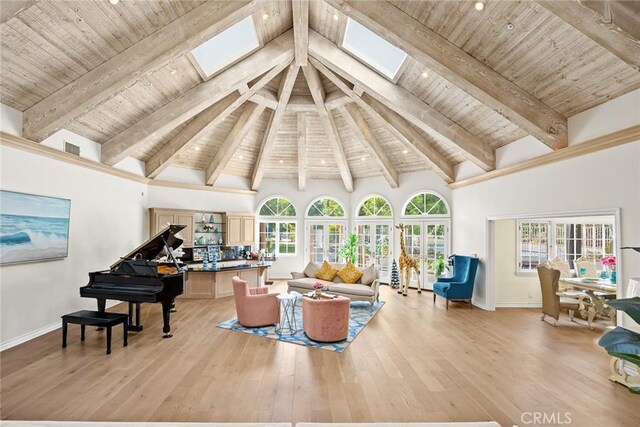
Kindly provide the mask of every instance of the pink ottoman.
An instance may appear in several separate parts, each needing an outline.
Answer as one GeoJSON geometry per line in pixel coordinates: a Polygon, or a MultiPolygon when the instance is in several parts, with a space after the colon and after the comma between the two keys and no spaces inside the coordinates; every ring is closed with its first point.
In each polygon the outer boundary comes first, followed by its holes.
{"type": "Polygon", "coordinates": [[[307,297],[303,297],[302,306],[303,327],[305,332],[309,339],[322,342],[331,342],[340,341],[346,339],[348,335],[348,331],[350,308],[350,299],[345,297],[340,296],[334,299],[312,299],[307,297]]]}

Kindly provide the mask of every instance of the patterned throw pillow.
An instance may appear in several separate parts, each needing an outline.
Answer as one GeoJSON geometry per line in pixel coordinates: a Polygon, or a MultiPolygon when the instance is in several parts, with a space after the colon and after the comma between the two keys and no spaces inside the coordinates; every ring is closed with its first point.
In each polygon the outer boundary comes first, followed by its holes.
{"type": "Polygon", "coordinates": [[[326,261],[324,261],[322,265],[318,271],[317,272],[315,277],[321,279],[321,280],[332,281],[338,272],[338,271],[339,270],[332,266],[326,261]]]}
{"type": "Polygon", "coordinates": [[[352,284],[356,283],[358,279],[362,276],[362,272],[349,261],[344,267],[337,272],[337,274],[344,282],[348,284],[352,284]]]}

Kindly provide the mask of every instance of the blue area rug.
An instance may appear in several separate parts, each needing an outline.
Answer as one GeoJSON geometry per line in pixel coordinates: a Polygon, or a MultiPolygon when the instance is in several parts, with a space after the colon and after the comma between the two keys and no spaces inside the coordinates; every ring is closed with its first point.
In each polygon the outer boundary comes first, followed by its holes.
{"type": "Polygon", "coordinates": [[[338,352],[343,352],[381,308],[384,304],[384,301],[376,302],[372,311],[369,302],[356,301],[352,302],[350,308],[350,315],[348,336],[346,340],[333,343],[322,343],[313,341],[308,338],[302,329],[302,316],[301,297],[298,297],[295,308],[295,315],[297,332],[292,335],[285,334],[280,335],[275,332],[275,325],[257,328],[247,328],[240,325],[235,317],[229,320],[217,324],[217,327],[241,332],[264,337],[290,343],[326,350],[338,352]]]}

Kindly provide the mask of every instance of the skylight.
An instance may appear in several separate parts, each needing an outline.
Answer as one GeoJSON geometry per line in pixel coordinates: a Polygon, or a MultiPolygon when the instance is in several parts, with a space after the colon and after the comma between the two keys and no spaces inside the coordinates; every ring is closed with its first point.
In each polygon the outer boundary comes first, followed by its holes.
{"type": "Polygon", "coordinates": [[[394,80],[407,56],[405,52],[387,41],[362,25],[352,19],[348,18],[342,47],[357,58],[387,78],[394,80]]]}
{"type": "Polygon", "coordinates": [[[209,77],[227,66],[240,59],[255,49],[259,47],[259,43],[252,17],[248,17],[240,21],[192,50],[191,53],[205,77],[209,77]]]}

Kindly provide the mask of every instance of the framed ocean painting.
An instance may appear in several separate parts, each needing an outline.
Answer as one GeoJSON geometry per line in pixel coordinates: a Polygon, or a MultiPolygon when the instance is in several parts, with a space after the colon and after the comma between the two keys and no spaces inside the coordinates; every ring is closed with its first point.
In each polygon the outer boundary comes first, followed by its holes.
{"type": "Polygon", "coordinates": [[[0,190],[0,264],[31,262],[65,258],[68,254],[68,246],[70,211],[71,200],[65,199],[0,190]]]}

